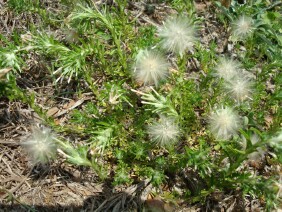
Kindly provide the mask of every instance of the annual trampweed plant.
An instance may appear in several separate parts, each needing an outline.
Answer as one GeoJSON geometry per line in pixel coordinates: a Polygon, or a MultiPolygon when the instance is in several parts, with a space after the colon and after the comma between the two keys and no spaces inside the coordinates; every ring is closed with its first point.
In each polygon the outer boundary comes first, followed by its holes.
{"type": "Polygon", "coordinates": [[[39,163],[44,164],[48,162],[56,157],[57,150],[55,140],[55,136],[52,134],[50,129],[45,127],[33,126],[31,136],[21,143],[23,147],[24,147],[31,159],[31,160],[34,164],[39,163]]]}
{"type": "Polygon", "coordinates": [[[168,63],[162,55],[158,52],[151,51],[147,50],[140,50],[140,51],[136,57],[136,63],[134,67],[133,74],[137,81],[146,85],[152,84],[157,85],[161,82],[160,81],[166,78],[168,74],[168,69],[169,65],[168,63]]]}
{"type": "Polygon", "coordinates": [[[221,107],[223,108],[215,109],[211,114],[209,118],[210,131],[212,132],[217,139],[222,140],[227,140],[232,136],[236,134],[237,132],[241,127],[241,118],[232,108],[226,107],[221,107]]]}
{"type": "Polygon", "coordinates": [[[159,27],[158,32],[159,37],[162,39],[161,44],[162,48],[166,50],[167,51],[173,52],[180,55],[182,57],[185,51],[192,50],[195,42],[196,40],[195,33],[196,35],[195,28],[187,17],[175,16],[177,17],[171,17],[166,20],[163,24],[163,25],[159,27]]]}
{"type": "Polygon", "coordinates": [[[153,142],[156,142],[157,145],[162,146],[173,146],[178,140],[178,138],[180,134],[179,128],[178,127],[174,120],[163,116],[161,116],[159,121],[152,124],[153,125],[148,126],[148,130],[147,130],[150,137],[153,142]]]}
{"type": "MultiPolygon", "coordinates": [[[[70,133],[78,138],[79,144],[54,135],[49,128],[34,128],[30,137],[22,143],[32,161],[45,163],[56,156],[76,165],[92,167],[103,180],[111,172],[115,175],[107,178],[115,185],[124,184],[129,185],[147,179],[160,191],[167,185],[171,185],[171,197],[182,198],[192,203],[207,200],[216,192],[225,193],[235,192],[261,199],[264,206],[268,209],[277,207],[281,192],[281,178],[278,174],[282,159],[281,150],[281,76],[280,71],[282,67],[281,16],[273,5],[260,1],[250,1],[243,5],[233,4],[229,9],[219,6],[215,8],[217,21],[224,23],[226,34],[218,34],[218,39],[227,39],[230,48],[220,53],[216,51],[218,44],[214,41],[207,45],[202,45],[200,35],[194,23],[197,18],[193,5],[183,1],[166,2],[176,10],[174,15],[167,14],[158,24],[143,23],[131,11],[132,6],[126,1],[118,1],[112,5],[100,4],[82,0],[80,4],[69,4],[69,13],[55,14],[42,13],[42,9],[37,11],[40,16],[44,16],[41,27],[31,27],[28,34],[19,33],[9,40],[1,36],[0,59],[1,78],[0,83],[0,93],[11,100],[19,99],[28,104],[50,124],[57,133],[70,133]],[[91,93],[92,99],[70,113],[71,119],[63,126],[57,126],[34,101],[35,95],[27,92],[16,84],[20,72],[26,71],[25,59],[33,54],[38,55],[47,68],[55,86],[75,84],[75,92],[80,95],[84,93],[91,93]],[[191,176],[191,181],[181,192],[174,180],[182,176],[191,176]],[[254,165],[263,161],[265,168],[254,165]]],[[[9,5],[16,5],[17,12],[24,11],[23,5],[11,0],[9,5]]],[[[201,19],[202,24],[209,20],[201,19]]]]}
{"type": "Polygon", "coordinates": [[[248,17],[244,15],[243,15],[239,17],[238,18],[238,19],[233,22],[232,34],[235,38],[236,39],[240,40],[244,40],[246,37],[251,36],[254,30],[254,25],[253,21],[251,17],[248,17]]]}

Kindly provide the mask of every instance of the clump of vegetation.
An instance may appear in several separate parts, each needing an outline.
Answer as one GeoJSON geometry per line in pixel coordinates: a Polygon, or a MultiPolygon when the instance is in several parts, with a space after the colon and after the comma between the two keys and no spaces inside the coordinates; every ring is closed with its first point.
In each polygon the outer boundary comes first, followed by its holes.
{"type": "Polygon", "coordinates": [[[81,166],[91,167],[103,181],[108,177],[114,186],[122,184],[129,186],[146,179],[156,188],[155,192],[165,196],[162,191],[163,185],[172,185],[170,191],[172,199],[182,198],[190,203],[202,202],[203,203],[216,192],[240,191],[242,196],[247,195],[264,200],[263,205],[268,210],[278,207],[281,196],[281,172],[273,167],[280,167],[282,159],[281,116],[281,98],[282,38],[281,31],[282,15],[266,1],[252,1],[242,5],[235,3],[228,8],[223,7],[219,2],[215,2],[215,9],[221,11],[215,15],[219,24],[226,33],[227,49],[220,53],[216,51],[216,42],[211,43],[207,46],[201,42],[200,27],[206,20],[197,16],[194,9],[194,4],[183,1],[167,1],[166,3],[178,13],[166,16],[161,24],[143,24],[129,11],[129,2],[120,0],[112,5],[91,3],[91,1],[79,1],[68,6],[69,12],[56,16],[40,9],[39,2],[28,1],[29,6],[10,0],[11,8],[18,12],[31,8],[43,19],[41,28],[36,29],[29,25],[29,32],[18,32],[10,39],[0,38],[3,44],[0,48],[0,94],[12,100],[17,99],[29,104],[45,121],[48,128],[34,128],[32,137],[22,142],[34,163],[46,163],[57,157],[64,157],[68,162],[81,166]],[[93,99],[79,108],[71,111],[69,121],[62,126],[56,124],[52,118],[46,116],[46,111],[36,103],[34,95],[18,85],[17,80],[27,69],[26,58],[35,53],[49,72],[49,77],[56,88],[74,83],[76,94],[91,93],[93,99]],[[174,182],[177,177],[185,179],[184,175],[190,179],[192,175],[197,176],[197,181],[188,183],[181,193],[174,182]],[[265,177],[256,165],[262,161],[272,167],[265,177]],[[79,144],[64,138],[67,133],[81,138],[79,144]],[[53,31],[45,29],[44,24],[58,27],[59,35],[53,31]],[[191,61],[197,61],[196,70],[191,67],[191,61]],[[271,116],[271,123],[267,125],[264,119],[271,116]],[[267,88],[270,80],[272,84],[272,89],[267,88]],[[50,128],[56,132],[57,136],[52,135],[50,128]]]}

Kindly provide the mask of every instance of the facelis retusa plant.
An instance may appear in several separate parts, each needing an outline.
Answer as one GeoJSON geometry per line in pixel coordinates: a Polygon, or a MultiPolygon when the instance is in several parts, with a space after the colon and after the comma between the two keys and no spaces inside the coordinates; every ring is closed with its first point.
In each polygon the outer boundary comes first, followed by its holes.
{"type": "Polygon", "coordinates": [[[142,100],[141,103],[146,105],[150,105],[154,107],[152,108],[148,108],[148,110],[152,110],[152,112],[167,115],[173,117],[177,117],[178,115],[177,111],[174,108],[171,101],[170,102],[169,98],[163,96],[158,93],[157,92],[153,87],[150,87],[152,91],[151,93],[143,93],[143,92],[132,89],[132,91],[140,95],[142,100]]]}
{"type": "Polygon", "coordinates": [[[62,81],[65,77],[68,83],[71,79],[80,77],[83,73],[87,71],[87,62],[86,64],[87,56],[93,55],[93,44],[89,43],[81,46],[76,46],[74,45],[70,48],[62,43],[58,41],[51,35],[40,33],[37,35],[32,35],[27,41],[29,44],[29,48],[34,51],[39,52],[48,56],[54,57],[55,64],[55,70],[53,74],[58,76],[56,82],[62,81]]]}
{"type": "MultiPolygon", "coordinates": [[[[166,194],[161,190],[168,186],[174,199],[181,198],[190,203],[210,201],[216,192],[221,195],[235,193],[245,195],[249,198],[264,200],[263,206],[269,210],[278,206],[281,195],[281,177],[277,170],[282,161],[281,150],[281,75],[278,71],[282,69],[281,57],[281,15],[272,9],[259,11],[265,3],[248,3],[239,7],[236,2],[230,10],[220,7],[224,12],[215,14],[217,21],[223,21],[226,26],[226,34],[218,34],[216,40],[227,39],[228,45],[223,51],[218,50],[221,42],[210,41],[206,44],[200,34],[199,26],[194,23],[199,18],[195,13],[187,14],[179,9],[181,5],[186,8],[184,1],[165,1],[178,9],[178,14],[168,15],[157,23],[146,19],[139,21],[139,15],[132,13],[127,1],[118,1],[112,5],[100,4],[89,1],[72,6],[72,10],[59,21],[62,32],[30,28],[30,32],[22,36],[18,44],[0,46],[0,87],[1,95],[20,99],[36,108],[36,101],[28,96],[17,84],[18,73],[27,71],[24,62],[30,54],[38,55],[49,72],[54,86],[58,89],[54,94],[59,99],[69,99],[62,95],[75,93],[77,99],[90,95],[79,106],[68,111],[70,119],[60,126],[45,116],[46,127],[33,127],[31,136],[25,139],[21,143],[32,163],[50,163],[54,160],[64,158],[66,162],[81,166],[91,167],[101,179],[106,179],[114,185],[124,184],[128,186],[146,180],[155,187],[160,196],[166,194]],[[72,135],[73,140],[64,139],[60,133],[72,135]],[[61,85],[73,87],[60,92],[61,85]],[[9,70],[3,81],[1,74],[9,70]],[[15,80],[9,81],[8,75],[15,80]],[[262,168],[258,164],[265,164],[262,168]]],[[[40,109],[43,115],[45,106],[40,109]]],[[[202,17],[203,27],[206,19],[202,17]]]]}
{"type": "Polygon", "coordinates": [[[158,52],[151,50],[140,50],[138,54],[137,53],[136,61],[133,72],[134,77],[138,82],[143,83],[147,85],[153,84],[157,86],[161,80],[165,79],[168,75],[168,71],[169,65],[166,61],[164,57],[158,52]]]}

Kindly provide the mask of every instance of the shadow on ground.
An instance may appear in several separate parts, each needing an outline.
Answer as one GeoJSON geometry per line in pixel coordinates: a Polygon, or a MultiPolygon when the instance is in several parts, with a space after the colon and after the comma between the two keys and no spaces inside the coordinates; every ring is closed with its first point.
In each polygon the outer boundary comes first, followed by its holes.
{"type": "MultiPolygon", "coordinates": [[[[114,198],[118,200],[111,202],[104,200],[101,204],[101,198],[96,196],[91,196],[87,198],[81,206],[74,205],[62,206],[46,206],[32,205],[34,206],[15,203],[10,203],[9,205],[5,204],[0,204],[0,212],[36,212],[62,212],[66,211],[68,212],[85,211],[83,212],[90,211],[100,212],[113,211],[134,211],[139,212],[137,211],[142,211],[141,207],[142,206],[132,202],[127,201],[133,197],[129,196],[128,196],[124,194],[120,194],[114,198]],[[122,196],[126,197],[124,202],[123,198],[118,198],[118,196],[122,196]]],[[[157,210],[161,212],[165,210],[157,210]]],[[[113,199],[113,197],[112,196],[109,200],[113,199]]]]}

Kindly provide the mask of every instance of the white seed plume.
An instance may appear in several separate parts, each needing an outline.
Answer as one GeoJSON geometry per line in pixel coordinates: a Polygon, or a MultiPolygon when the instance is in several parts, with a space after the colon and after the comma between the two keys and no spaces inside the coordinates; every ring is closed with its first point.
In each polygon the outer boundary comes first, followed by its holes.
{"type": "Polygon", "coordinates": [[[155,51],[144,50],[140,50],[140,51],[137,56],[135,65],[133,73],[134,76],[137,81],[145,84],[146,85],[150,84],[148,85],[154,84],[157,86],[160,81],[161,80],[165,79],[168,75],[168,69],[169,65],[163,56],[159,53],[155,51]]]}
{"type": "Polygon", "coordinates": [[[224,58],[219,59],[219,61],[216,67],[215,66],[216,74],[217,76],[221,78],[222,78],[227,81],[231,80],[236,76],[238,76],[241,64],[239,62],[232,59],[229,59],[224,57],[224,58]]]}
{"type": "Polygon", "coordinates": [[[162,39],[161,43],[162,47],[168,51],[170,51],[178,54],[182,57],[184,52],[187,50],[192,50],[194,44],[196,40],[195,35],[195,29],[191,24],[190,20],[185,17],[179,17],[172,17],[167,19],[164,24],[160,27],[159,26],[158,33],[159,37],[162,39]]]}
{"type": "MultiPolygon", "coordinates": [[[[251,99],[252,88],[253,82],[247,77],[242,76],[238,76],[236,77],[235,77],[231,80],[228,81],[224,83],[226,90],[227,88],[228,94],[229,92],[238,103],[242,102],[247,99],[251,99]]],[[[241,75],[243,74],[242,72],[241,75]]]]}
{"type": "Polygon", "coordinates": [[[169,146],[177,142],[177,140],[180,134],[180,131],[178,126],[174,121],[173,119],[162,116],[158,122],[153,123],[153,125],[149,126],[148,129],[148,133],[152,141],[157,143],[157,145],[162,146],[169,146]]]}
{"type": "Polygon", "coordinates": [[[241,126],[241,122],[240,117],[234,110],[228,107],[223,107],[220,109],[218,109],[213,112],[212,113],[209,118],[209,128],[212,133],[216,138],[217,139],[221,140],[225,140],[229,139],[232,135],[235,135],[237,131],[241,126]]]}
{"type": "Polygon", "coordinates": [[[254,29],[253,22],[252,18],[248,17],[244,15],[243,15],[233,22],[232,36],[233,35],[236,39],[237,38],[241,40],[245,38],[250,35],[253,31],[254,29]]]}
{"type": "Polygon", "coordinates": [[[47,163],[50,159],[53,159],[56,155],[56,149],[57,151],[56,145],[54,142],[55,137],[54,136],[49,128],[42,127],[40,128],[36,126],[35,125],[32,129],[32,133],[30,137],[25,141],[21,143],[21,144],[29,155],[31,159],[34,164],[39,163],[43,164],[47,163]]]}

